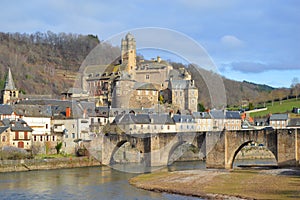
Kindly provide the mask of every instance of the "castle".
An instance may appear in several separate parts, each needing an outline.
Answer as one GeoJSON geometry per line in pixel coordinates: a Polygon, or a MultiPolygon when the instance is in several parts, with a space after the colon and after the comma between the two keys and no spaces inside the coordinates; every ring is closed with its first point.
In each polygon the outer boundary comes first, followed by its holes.
{"type": "Polygon", "coordinates": [[[89,94],[89,100],[95,101],[97,106],[110,106],[114,108],[152,108],[159,103],[159,99],[163,98],[164,102],[170,103],[180,111],[186,110],[193,111],[197,111],[198,97],[198,90],[186,69],[175,69],[167,62],[163,60],[158,56],[156,60],[149,60],[137,59],[136,45],[136,41],[132,34],[128,33],[121,41],[121,56],[120,63],[116,64],[111,64],[107,66],[87,66],[83,75],[84,84],[89,94]]]}

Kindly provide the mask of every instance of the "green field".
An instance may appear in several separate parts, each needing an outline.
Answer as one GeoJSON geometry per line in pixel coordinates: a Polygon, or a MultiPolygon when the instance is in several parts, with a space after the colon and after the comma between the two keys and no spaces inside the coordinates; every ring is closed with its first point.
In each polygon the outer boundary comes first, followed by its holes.
{"type": "MultiPolygon", "coordinates": [[[[273,104],[271,103],[267,103],[266,106],[268,109],[265,111],[258,112],[252,113],[251,112],[250,116],[255,118],[260,117],[264,117],[268,115],[268,114],[285,113],[291,113],[294,106],[295,107],[300,107],[300,99],[296,100],[297,99],[289,99],[291,100],[279,101],[273,102],[273,104]]],[[[291,117],[295,117],[298,115],[294,114],[291,114],[291,117]]],[[[300,117],[300,115],[297,116],[300,117]]]]}

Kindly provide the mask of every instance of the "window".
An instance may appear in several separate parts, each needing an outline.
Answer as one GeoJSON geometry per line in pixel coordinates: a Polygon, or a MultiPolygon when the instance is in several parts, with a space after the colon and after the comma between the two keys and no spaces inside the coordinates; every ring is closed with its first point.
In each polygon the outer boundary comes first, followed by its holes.
{"type": "Polygon", "coordinates": [[[55,141],[55,136],[52,136],[52,141],[55,141]]]}
{"type": "Polygon", "coordinates": [[[27,140],[28,138],[28,132],[24,132],[24,139],[27,140]]]}
{"type": "Polygon", "coordinates": [[[46,141],[49,141],[49,136],[47,135],[46,137],[46,141]]]}
{"type": "Polygon", "coordinates": [[[48,129],[48,124],[46,124],[46,129],[48,129]]]}
{"type": "Polygon", "coordinates": [[[34,137],[34,141],[37,141],[37,137],[35,135],[34,137]]]}
{"type": "Polygon", "coordinates": [[[43,136],[40,136],[40,141],[43,141],[43,136]]]}
{"type": "Polygon", "coordinates": [[[19,131],[15,132],[15,139],[18,140],[19,138],[19,132],[17,132],[19,131]]]}
{"type": "Polygon", "coordinates": [[[146,79],[150,79],[150,76],[148,75],[146,75],[146,79]]]}
{"type": "Polygon", "coordinates": [[[68,134],[65,134],[65,138],[68,138],[68,134]]]}
{"type": "Polygon", "coordinates": [[[75,133],[72,133],[72,138],[75,138],[75,133]]]}
{"type": "Polygon", "coordinates": [[[72,127],[75,128],[75,126],[76,125],[72,124],[72,127]]]}
{"type": "Polygon", "coordinates": [[[2,136],[2,142],[5,142],[6,141],[6,137],[4,136],[2,136]]]}
{"type": "Polygon", "coordinates": [[[170,130],[170,125],[169,126],[168,124],[167,129],[170,130]]]}

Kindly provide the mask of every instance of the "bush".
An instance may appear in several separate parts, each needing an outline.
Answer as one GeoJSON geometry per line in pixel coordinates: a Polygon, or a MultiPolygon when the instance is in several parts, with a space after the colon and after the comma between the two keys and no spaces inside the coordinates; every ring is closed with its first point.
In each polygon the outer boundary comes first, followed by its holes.
{"type": "Polygon", "coordinates": [[[15,160],[24,159],[28,159],[32,158],[32,155],[28,152],[26,150],[17,148],[16,147],[8,146],[4,146],[0,151],[0,159],[3,160],[15,160]]]}

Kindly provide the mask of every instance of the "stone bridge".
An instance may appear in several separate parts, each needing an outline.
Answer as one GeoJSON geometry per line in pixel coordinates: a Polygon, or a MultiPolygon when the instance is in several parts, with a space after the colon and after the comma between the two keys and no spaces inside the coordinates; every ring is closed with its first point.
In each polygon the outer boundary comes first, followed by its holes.
{"type": "Polygon", "coordinates": [[[206,168],[222,168],[231,169],[235,158],[238,152],[245,146],[252,142],[263,145],[266,148],[273,154],[277,161],[279,167],[300,166],[299,160],[300,156],[300,133],[298,129],[271,129],[253,130],[241,130],[235,131],[209,132],[185,133],[168,133],[146,134],[103,134],[93,140],[88,144],[86,146],[90,153],[92,155],[98,159],[102,164],[107,165],[113,164],[114,160],[114,156],[118,149],[124,144],[128,142],[131,146],[137,150],[137,157],[140,157],[141,162],[144,162],[146,166],[162,166],[168,164],[172,155],[176,149],[182,145],[188,144],[200,149],[202,154],[206,156],[206,168]]]}
{"type": "Polygon", "coordinates": [[[115,134],[111,133],[105,135],[103,134],[93,140],[90,144],[86,144],[86,146],[91,155],[97,158],[101,163],[105,165],[109,165],[114,164],[114,156],[118,149],[124,144],[128,142],[133,149],[134,147],[137,151],[136,157],[140,157],[142,162],[147,166],[162,166],[168,164],[172,155],[177,148],[183,145],[189,144],[203,151],[203,155],[205,155],[205,133],[193,133],[189,132],[187,133],[173,133],[141,134],[115,134]]]}
{"type": "Polygon", "coordinates": [[[300,134],[299,129],[278,129],[267,128],[260,130],[250,130],[228,131],[224,131],[219,135],[211,133],[207,133],[206,138],[206,147],[207,151],[206,155],[206,168],[221,168],[232,169],[234,160],[238,152],[245,146],[252,142],[257,143],[262,145],[269,150],[273,154],[277,161],[278,167],[291,167],[300,166],[299,160],[300,156],[300,134]]]}

